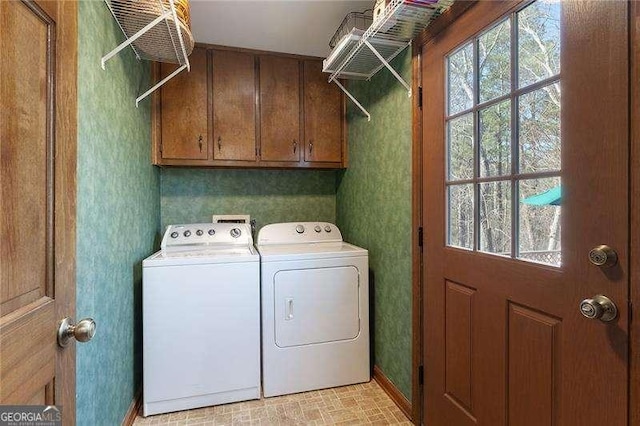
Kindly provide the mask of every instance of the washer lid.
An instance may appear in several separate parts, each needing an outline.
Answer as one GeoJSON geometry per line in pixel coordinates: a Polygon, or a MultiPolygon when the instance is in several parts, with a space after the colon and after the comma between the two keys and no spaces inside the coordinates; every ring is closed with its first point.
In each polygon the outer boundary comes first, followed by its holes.
{"type": "Polygon", "coordinates": [[[261,245],[257,246],[262,262],[287,261],[299,260],[320,259],[349,257],[360,256],[368,256],[368,250],[343,242],[329,242],[326,243],[290,244],[268,245],[261,245]]]}
{"type": "Polygon", "coordinates": [[[231,246],[221,246],[216,248],[198,249],[190,251],[170,251],[162,250],[157,252],[144,260],[143,267],[166,266],[200,265],[224,263],[259,262],[260,257],[253,246],[231,246]]]}

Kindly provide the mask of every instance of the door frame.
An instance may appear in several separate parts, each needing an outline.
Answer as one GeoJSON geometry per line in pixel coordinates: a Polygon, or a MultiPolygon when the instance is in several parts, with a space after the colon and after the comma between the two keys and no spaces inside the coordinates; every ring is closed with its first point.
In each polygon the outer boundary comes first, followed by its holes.
{"type": "Polygon", "coordinates": [[[631,93],[630,102],[630,167],[630,228],[629,269],[630,281],[630,308],[635,305],[635,309],[631,309],[629,345],[629,359],[630,363],[629,384],[630,395],[629,408],[629,424],[640,424],[640,349],[634,347],[640,340],[640,327],[638,323],[640,319],[640,264],[637,260],[640,256],[640,123],[637,119],[640,115],[640,4],[635,1],[630,1],[629,25],[630,33],[630,89],[631,93]]]}
{"type": "MultiPolygon", "coordinates": [[[[78,11],[77,2],[57,0],[55,4],[58,9],[56,43],[55,124],[56,122],[55,137],[54,217],[55,227],[55,302],[56,318],[76,317],[76,205],[77,125],[78,11]]],[[[63,424],[72,425],[76,423],[76,353],[75,342],[64,348],[57,347],[55,391],[55,404],[62,406],[63,424]]]]}
{"type": "MultiPolygon", "coordinates": [[[[424,367],[422,363],[424,292],[421,237],[418,232],[423,226],[422,197],[422,165],[423,161],[422,140],[422,129],[421,84],[421,60],[420,53],[422,48],[447,28],[451,23],[477,4],[479,0],[458,1],[430,25],[415,39],[412,47],[413,93],[419,94],[412,106],[412,224],[413,231],[412,242],[414,249],[412,253],[412,405],[413,424],[420,425],[423,419],[423,382],[419,371],[424,367]]],[[[629,272],[630,302],[637,309],[630,309],[629,334],[629,424],[640,424],[640,348],[634,348],[634,342],[640,342],[640,291],[640,263],[634,260],[640,256],[640,121],[630,119],[629,177],[630,181],[629,204],[630,212],[629,235],[629,272]]],[[[630,72],[630,118],[640,117],[640,2],[630,0],[629,4],[630,72]]]]}
{"type": "Polygon", "coordinates": [[[412,315],[412,379],[411,408],[412,420],[415,425],[420,425],[422,420],[422,387],[423,383],[422,348],[422,300],[423,296],[422,289],[423,230],[422,209],[422,119],[421,44],[412,44],[412,91],[413,95],[412,110],[412,161],[411,165],[412,187],[412,315]]]}
{"type": "Polygon", "coordinates": [[[423,239],[423,231],[422,191],[423,187],[422,106],[422,82],[421,76],[422,62],[421,53],[423,46],[429,42],[477,2],[478,0],[457,1],[423,31],[412,43],[412,91],[413,95],[412,110],[412,234],[412,379],[412,391],[411,406],[412,420],[415,425],[422,425],[423,405],[423,331],[423,239]]]}

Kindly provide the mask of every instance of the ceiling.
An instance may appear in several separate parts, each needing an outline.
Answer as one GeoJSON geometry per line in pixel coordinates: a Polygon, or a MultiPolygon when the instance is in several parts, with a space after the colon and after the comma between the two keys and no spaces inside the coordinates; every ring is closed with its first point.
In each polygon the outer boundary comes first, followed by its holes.
{"type": "Polygon", "coordinates": [[[192,31],[196,42],[269,51],[324,57],[329,54],[329,41],[349,11],[360,11],[373,7],[374,0],[358,1],[314,0],[190,0],[191,10],[192,31]]]}

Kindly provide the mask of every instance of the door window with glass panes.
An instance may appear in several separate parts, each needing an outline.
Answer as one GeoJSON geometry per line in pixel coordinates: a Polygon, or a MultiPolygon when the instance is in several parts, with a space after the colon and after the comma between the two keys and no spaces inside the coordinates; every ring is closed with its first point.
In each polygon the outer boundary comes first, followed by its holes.
{"type": "Polygon", "coordinates": [[[562,207],[560,114],[561,110],[560,29],[560,3],[537,1],[501,21],[450,53],[446,59],[447,97],[446,129],[447,151],[447,244],[453,247],[557,266],[561,266],[561,211],[562,207]]]}

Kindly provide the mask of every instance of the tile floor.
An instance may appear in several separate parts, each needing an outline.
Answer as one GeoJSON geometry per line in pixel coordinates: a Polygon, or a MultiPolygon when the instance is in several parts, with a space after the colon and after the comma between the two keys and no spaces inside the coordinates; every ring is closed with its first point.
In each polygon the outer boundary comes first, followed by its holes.
{"type": "Polygon", "coordinates": [[[412,425],[400,410],[374,380],[367,383],[252,401],[243,402],[147,417],[138,416],[133,426],[142,425],[259,425],[278,426],[301,425],[389,425],[393,424],[412,425]]]}

